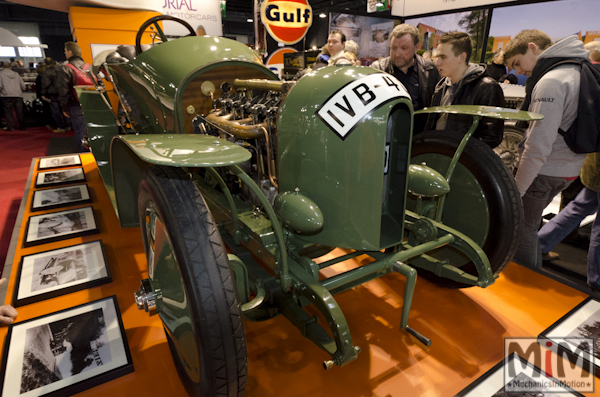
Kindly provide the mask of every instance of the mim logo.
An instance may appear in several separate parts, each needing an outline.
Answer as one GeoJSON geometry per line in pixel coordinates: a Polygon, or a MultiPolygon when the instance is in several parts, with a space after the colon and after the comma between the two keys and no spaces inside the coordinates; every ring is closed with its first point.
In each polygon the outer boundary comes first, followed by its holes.
{"type": "Polygon", "coordinates": [[[541,371],[525,374],[526,365],[517,360],[508,361],[504,368],[504,377],[505,391],[513,393],[565,393],[568,388],[584,393],[593,392],[595,383],[594,374],[594,355],[592,351],[594,344],[594,339],[577,337],[555,338],[551,340],[526,337],[504,339],[504,356],[509,357],[513,352],[536,367],[541,371]]]}

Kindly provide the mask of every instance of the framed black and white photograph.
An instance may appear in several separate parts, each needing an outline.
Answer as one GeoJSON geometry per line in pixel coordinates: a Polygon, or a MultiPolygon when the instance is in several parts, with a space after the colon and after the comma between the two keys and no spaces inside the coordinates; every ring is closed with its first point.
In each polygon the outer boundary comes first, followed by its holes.
{"type": "Polygon", "coordinates": [[[24,244],[25,247],[50,242],[57,241],[69,238],[97,233],[99,232],[92,207],[81,208],[56,212],[33,216],[29,217],[24,244]]]}
{"type": "Polygon", "coordinates": [[[22,256],[12,305],[16,307],[108,283],[112,281],[102,241],[98,240],[91,242],[34,254],[22,256]]]}
{"type": "Polygon", "coordinates": [[[86,203],[91,202],[90,193],[86,184],[40,190],[34,191],[31,207],[32,212],[86,203]]]}
{"type": "Polygon", "coordinates": [[[70,396],[134,371],[130,352],[115,295],[103,299],[15,324],[9,326],[3,355],[2,396],[70,396]]]}
{"type": "Polygon", "coordinates": [[[74,168],[62,170],[49,171],[43,172],[39,172],[36,177],[35,188],[43,187],[49,187],[59,185],[85,181],[85,175],[82,167],[74,168]]]}
{"type": "Polygon", "coordinates": [[[41,170],[48,169],[65,167],[81,165],[82,164],[79,155],[64,155],[60,156],[53,156],[40,158],[38,169],[41,170]]]}
{"type": "Polygon", "coordinates": [[[588,298],[581,303],[540,334],[537,341],[542,345],[557,353],[561,353],[572,362],[587,369],[597,377],[600,377],[600,302],[590,298],[588,298]],[[569,353],[577,349],[590,354],[588,355],[578,355],[569,353]],[[593,343],[587,342],[593,338],[593,343]],[[587,356],[587,360],[582,358],[587,356]]]}
{"type": "Polygon", "coordinates": [[[502,360],[491,369],[457,394],[455,397],[560,397],[571,396],[584,397],[581,393],[562,383],[557,379],[548,375],[533,364],[529,362],[515,353],[513,353],[502,360]]]}

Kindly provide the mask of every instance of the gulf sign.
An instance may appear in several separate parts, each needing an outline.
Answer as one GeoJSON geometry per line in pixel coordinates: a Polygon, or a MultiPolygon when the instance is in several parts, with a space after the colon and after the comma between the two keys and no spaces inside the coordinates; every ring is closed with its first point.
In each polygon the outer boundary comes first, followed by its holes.
{"type": "Polygon", "coordinates": [[[307,0],[266,0],[262,3],[261,10],[261,21],[264,25],[271,36],[277,41],[286,44],[294,44],[300,41],[306,34],[312,23],[312,9],[307,0]]]}

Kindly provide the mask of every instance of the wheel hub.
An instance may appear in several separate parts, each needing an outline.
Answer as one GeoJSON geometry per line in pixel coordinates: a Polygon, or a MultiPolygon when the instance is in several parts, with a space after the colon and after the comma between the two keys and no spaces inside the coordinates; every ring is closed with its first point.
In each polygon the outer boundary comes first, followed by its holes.
{"type": "Polygon", "coordinates": [[[143,310],[150,314],[150,316],[157,314],[157,303],[161,298],[160,294],[156,292],[152,285],[151,279],[145,279],[141,281],[139,290],[134,293],[134,295],[138,310],[143,310]]]}

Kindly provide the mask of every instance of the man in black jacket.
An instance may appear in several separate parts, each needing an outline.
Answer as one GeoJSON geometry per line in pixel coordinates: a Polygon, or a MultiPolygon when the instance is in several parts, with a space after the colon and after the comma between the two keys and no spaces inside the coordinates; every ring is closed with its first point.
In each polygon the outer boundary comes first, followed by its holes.
{"type": "MultiPolygon", "coordinates": [[[[414,111],[430,106],[435,87],[440,79],[440,75],[433,62],[426,60],[417,54],[419,47],[419,32],[417,28],[408,24],[400,24],[395,27],[390,36],[390,56],[375,61],[371,66],[376,69],[384,71],[393,75],[404,85],[411,97],[413,105],[414,111]]],[[[421,133],[425,125],[426,117],[422,116],[416,116],[414,121],[413,134],[421,133]]]]}
{"type": "MultiPolygon", "coordinates": [[[[503,92],[497,81],[488,76],[485,67],[475,64],[468,64],[472,51],[472,43],[467,33],[457,32],[450,32],[441,37],[436,53],[436,65],[443,79],[436,86],[432,101],[431,106],[450,105],[481,105],[505,107],[506,103],[503,92]]],[[[467,115],[443,114],[430,114],[425,130],[459,131],[465,134],[472,123],[472,117],[467,115]]],[[[474,135],[492,148],[496,147],[502,142],[504,125],[503,120],[491,119],[483,117],[474,135]]]]}
{"type": "Polygon", "coordinates": [[[42,100],[47,102],[49,104],[52,116],[58,128],[52,131],[60,133],[67,131],[68,126],[61,109],[61,106],[59,100],[57,81],[57,77],[58,71],[61,66],[56,61],[49,57],[46,57],[45,62],[47,67],[42,76],[41,90],[42,100]]]}
{"type": "MultiPolygon", "coordinates": [[[[65,117],[70,118],[73,129],[75,133],[75,138],[79,152],[85,152],[90,151],[83,146],[81,140],[86,136],[86,128],[80,104],[74,90],[74,72],[72,68],[65,64],[60,67],[57,74],[57,84],[60,104],[65,117]]],[[[67,59],[68,63],[81,70],[84,68],[85,63],[81,57],[81,49],[77,43],[69,41],[65,43],[64,52],[67,59]]]]}

